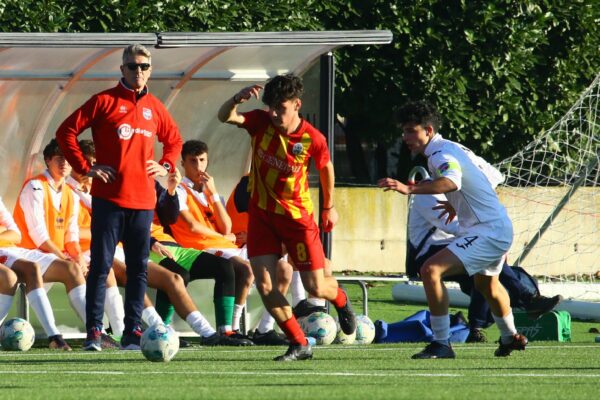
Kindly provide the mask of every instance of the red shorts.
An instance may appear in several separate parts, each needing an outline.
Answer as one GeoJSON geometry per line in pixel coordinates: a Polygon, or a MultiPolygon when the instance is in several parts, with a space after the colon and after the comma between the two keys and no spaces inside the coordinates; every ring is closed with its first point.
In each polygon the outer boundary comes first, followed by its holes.
{"type": "Polygon", "coordinates": [[[292,219],[291,217],[267,212],[250,204],[249,215],[247,247],[249,257],[255,257],[270,254],[276,254],[281,255],[281,245],[284,244],[293,263],[299,271],[306,271],[322,269],[325,261],[323,249],[319,234],[319,229],[312,216],[299,219],[292,219]]]}

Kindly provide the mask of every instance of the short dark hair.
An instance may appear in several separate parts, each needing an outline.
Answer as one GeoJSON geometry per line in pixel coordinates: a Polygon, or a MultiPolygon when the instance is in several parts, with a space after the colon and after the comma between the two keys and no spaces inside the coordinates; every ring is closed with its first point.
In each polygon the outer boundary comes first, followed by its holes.
{"type": "Polygon", "coordinates": [[[441,117],[434,105],[425,101],[417,101],[415,102],[410,102],[399,108],[396,114],[396,121],[400,127],[408,123],[414,123],[422,126],[431,125],[436,133],[441,127],[441,117]]]}
{"type": "Polygon", "coordinates": [[[78,142],[80,148],[84,155],[85,156],[95,157],[95,146],[93,140],[83,139],[78,142]]]}
{"type": "Polygon", "coordinates": [[[57,141],[53,137],[50,141],[45,147],[43,151],[43,154],[44,160],[49,160],[53,158],[51,157],[58,156],[63,156],[63,153],[59,146],[57,141]]]}
{"type": "Polygon", "coordinates": [[[197,156],[208,152],[208,147],[206,143],[199,140],[188,140],[183,144],[181,154],[182,160],[188,155],[197,156]]]}
{"type": "Polygon", "coordinates": [[[263,103],[269,106],[274,106],[286,101],[301,97],[303,93],[303,83],[301,78],[293,74],[277,75],[271,79],[266,83],[262,99],[263,103]]]}

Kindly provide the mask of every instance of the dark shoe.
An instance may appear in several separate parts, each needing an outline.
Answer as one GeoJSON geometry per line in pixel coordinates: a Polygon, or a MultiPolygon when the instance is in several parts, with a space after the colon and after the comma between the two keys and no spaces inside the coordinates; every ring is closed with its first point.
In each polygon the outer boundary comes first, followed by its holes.
{"type": "Polygon", "coordinates": [[[252,341],[257,345],[273,346],[277,346],[290,345],[289,341],[286,336],[278,333],[274,330],[271,330],[265,333],[261,333],[256,330],[252,337],[252,341]]]}
{"type": "Polygon", "coordinates": [[[188,348],[192,346],[190,342],[180,337],[179,340],[179,348],[188,348]]]}
{"type": "Polygon", "coordinates": [[[461,324],[466,325],[468,325],[467,319],[465,317],[462,311],[459,311],[455,314],[450,314],[450,325],[453,326],[461,324]]]}
{"type": "Polygon", "coordinates": [[[427,345],[424,350],[415,354],[410,358],[415,359],[455,359],[455,353],[450,345],[445,345],[441,343],[434,341],[427,345]]]}
{"type": "Polygon", "coordinates": [[[336,308],[338,315],[338,319],[342,330],[346,335],[350,335],[356,331],[357,324],[355,315],[351,307],[350,301],[346,293],[346,305],[340,308],[336,308]]]}
{"type": "Polygon", "coordinates": [[[511,342],[507,344],[503,344],[499,339],[499,348],[495,351],[494,355],[498,357],[505,357],[510,355],[512,351],[516,350],[519,351],[524,350],[528,342],[527,338],[524,335],[516,333],[518,334],[514,334],[511,342]]]}
{"type": "Polygon", "coordinates": [[[557,295],[552,297],[547,297],[539,295],[540,296],[534,296],[524,307],[528,314],[531,319],[537,319],[542,315],[550,311],[564,299],[561,295],[557,295]]]}
{"type": "Polygon", "coordinates": [[[66,342],[63,338],[62,335],[58,334],[60,335],[54,335],[49,337],[49,348],[54,350],[71,351],[72,351],[72,349],[66,342]]]}
{"type": "Polygon", "coordinates": [[[222,335],[216,333],[210,336],[200,338],[200,344],[204,346],[251,346],[255,344],[251,340],[244,338],[237,338],[232,336],[222,335]]]}
{"type": "Polygon", "coordinates": [[[310,303],[305,299],[299,302],[292,310],[294,315],[297,319],[302,317],[306,317],[315,312],[326,312],[326,308],[321,306],[314,305],[310,303]]]}
{"type": "Polygon", "coordinates": [[[306,360],[311,359],[313,355],[311,346],[308,344],[304,346],[297,344],[290,344],[285,354],[274,358],[274,361],[291,361],[306,360]]]}
{"type": "Polygon", "coordinates": [[[484,330],[480,328],[471,328],[468,336],[466,340],[467,343],[485,343],[487,342],[487,338],[484,330]]]}
{"type": "Polygon", "coordinates": [[[132,332],[124,333],[121,339],[120,344],[120,350],[140,350],[140,342],[142,334],[141,328],[137,327],[132,332]]]}
{"type": "Polygon", "coordinates": [[[101,336],[101,330],[99,327],[95,327],[91,329],[87,332],[86,339],[83,344],[83,350],[90,351],[102,351],[101,336]]]}
{"type": "Polygon", "coordinates": [[[101,335],[101,343],[102,349],[114,349],[119,348],[119,343],[113,338],[110,335],[103,333],[101,335]]]}

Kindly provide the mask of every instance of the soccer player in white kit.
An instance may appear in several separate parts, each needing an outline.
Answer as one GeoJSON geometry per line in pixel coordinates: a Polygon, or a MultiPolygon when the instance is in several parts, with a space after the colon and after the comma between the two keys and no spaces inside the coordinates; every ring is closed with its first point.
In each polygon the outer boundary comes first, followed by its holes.
{"type": "Polygon", "coordinates": [[[446,211],[451,215],[456,214],[461,222],[457,238],[445,248],[432,256],[424,263],[420,270],[431,314],[431,325],[435,339],[422,351],[413,355],[413,359],[456,358],[449,342],[449,329],[448,294],[442,280],[443,276],[456,275],[465,272],[474,277],[475,286],[486,298],[501,334],[500,345],[495,352],[495,356],[507,356],[514,350],[524,350],[528,340],[516,331],[508,294],[499,281],[498,276],[502,268],[504,257],[512,243],[513,234],[512,223],[486,175],[491,165],[460,144],[444,139],[437,133],[440,126],[440,117],[434,106],[425,102],[413,102],[405,105],[398,110],[398,121],[403,131],[403,140],[412,152],[424,154],[428,160],[428,168],[433,180],[414,185],[406,185],[391,178],[384,178],[378,181],[378,186],[404,194],[445,194],[448,200],[446,211]]]}

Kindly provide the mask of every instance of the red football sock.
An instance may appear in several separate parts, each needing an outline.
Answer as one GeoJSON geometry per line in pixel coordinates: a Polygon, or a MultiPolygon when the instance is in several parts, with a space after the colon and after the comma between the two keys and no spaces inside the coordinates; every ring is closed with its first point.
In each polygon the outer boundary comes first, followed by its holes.
{"type": "Polygon", "coordinates": [[[293,316],[285,322],[278,324],[287,337],[291,344],[299,344],[304,346],[308,344],[308,342],[296,318],[293,316]]]}
{"type": "Polygon", "coordinates": [[[346,294],[342,289],[338,287],[337,291],[337,295],[335,299],[330,302],[337,308],[341,308],[345,306],[347,302],[347,298],[346,294]]]}

